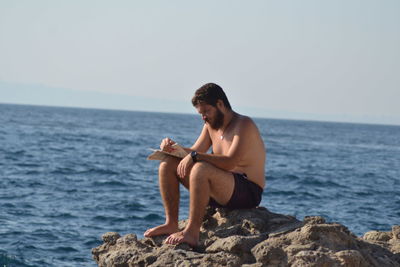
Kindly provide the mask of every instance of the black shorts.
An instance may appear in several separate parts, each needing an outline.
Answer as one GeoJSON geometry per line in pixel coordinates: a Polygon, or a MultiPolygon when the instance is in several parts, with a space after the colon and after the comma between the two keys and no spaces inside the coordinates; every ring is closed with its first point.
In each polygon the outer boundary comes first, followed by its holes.
{"type": "Polygon", "coordinates": [[[209,206],[214,207],[226,208],[231,209],[246,209],[253,208],[259,205],[261,201],[263,190],[260,186],[249,180],[245,174],[236,173],[232,173],[234,177],[234,190],[231,198],[226,205],[222,205],[218,203],[212,198],[210,198],[209,206]]]}

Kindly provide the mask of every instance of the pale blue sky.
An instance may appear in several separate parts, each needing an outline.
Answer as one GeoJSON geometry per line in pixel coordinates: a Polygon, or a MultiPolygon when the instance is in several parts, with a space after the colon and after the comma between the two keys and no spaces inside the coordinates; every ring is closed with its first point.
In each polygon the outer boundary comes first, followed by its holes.
{"type": "Polygon", "coordinates": [[[317,1],[217,1],[93,1],[42,1],[0,0],[0,103],[13,103],[194,113],[190,100],[195,89],[210,81],[220,84],[225,90],[235,110],[252,116],[274,118],[311,119],[357,122],[400,124],[400,0],[371,1],[367,0],[317,1]]]}

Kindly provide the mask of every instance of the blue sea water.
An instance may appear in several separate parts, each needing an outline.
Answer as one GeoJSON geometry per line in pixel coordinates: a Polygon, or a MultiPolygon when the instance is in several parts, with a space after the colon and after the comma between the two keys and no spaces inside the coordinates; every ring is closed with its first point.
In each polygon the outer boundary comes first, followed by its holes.
{"type": "MultiPolygon", "coordinates": [[[[9,105],[2,104],[0,111],[0,266],[97,266],[91,257],[91,249],[101,244],[100,236],[107,231],[116,231],[122,234],[137,233],[140,237],[147,228],[163,223],[164,217],[157,184],[157,162],[146,160],[150,148],[156,148],[162,138],[168,136],[185,146],[190,146],[200,132],[203,123],[198,116],[189,115],[102,110],[9,105]]],[[[264,119],[255,119],[267,147],[266,177],[267,185],[261,204],[274,212],[293,215],[300,219],[307,215],[320,215],[332,222],[339,222],[347,226],[353,233],[360,235],[369,230],[390,230],[391,225],[400,223],[400,126],[390,126],[299,121],[264,119]]],[[[188,213],[188,193],[182,190],[180,218],[185,218],[188,213]]]]}

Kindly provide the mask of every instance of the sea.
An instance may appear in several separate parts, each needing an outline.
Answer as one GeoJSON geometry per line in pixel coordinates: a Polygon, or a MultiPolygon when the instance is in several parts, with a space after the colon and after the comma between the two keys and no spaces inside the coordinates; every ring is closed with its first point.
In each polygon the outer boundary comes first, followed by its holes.
{"type": "MultiPolygon", "coordinates": [[[[34,106],[0,104],[0,266],[96,266],[91,254],[91,249],[102,244],[101,235],[112,230],[121,234],[135,233],[141,239],[145,230],[164,222],[164,212],[158,189],[157,162],[146,160],[151,148],[157,148],[164,137],[170,137],[184,146],[191,146],[201,131],[203,122],[198,115],[34,106]]],[[[400,126],[341,123],[253,118],[259,129],[267,149],[266,176],[266,185],[261,205],[276,213],[291,215],[301,220],[306,216],[324,216],[328,222],[338,222],[348,227],[350,231],[359,236],[370,230],[390,231],[392,225],[400,224],[400,126]]],[[[188,216],[189,194],[182,188],[180,220],[188,216]]]]}

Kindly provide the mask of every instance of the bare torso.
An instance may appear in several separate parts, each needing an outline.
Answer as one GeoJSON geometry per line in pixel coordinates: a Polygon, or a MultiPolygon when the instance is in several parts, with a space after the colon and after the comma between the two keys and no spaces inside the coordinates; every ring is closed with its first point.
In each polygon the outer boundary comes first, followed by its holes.
{"type": "Polygon", "coordinates": [[[229,171],[247,174],[248,179],[257,184],[264,189],[265,183],[265,165],[266,155],[264,143],[261,137],[258,129],[254,122],[248,117],[237,114],[237,116],[232,121],[223,134],[219,131],[208,127],[208,131],[212,142],[212,148],[214,153],[217,154],[227,155],[231,147],[233,139],[235,136],[240,138],[239,142],[241,142],[244,148],[242,151],[241,156],[235,168],[229,171]]]}

